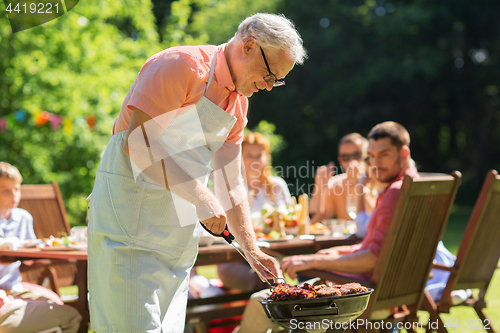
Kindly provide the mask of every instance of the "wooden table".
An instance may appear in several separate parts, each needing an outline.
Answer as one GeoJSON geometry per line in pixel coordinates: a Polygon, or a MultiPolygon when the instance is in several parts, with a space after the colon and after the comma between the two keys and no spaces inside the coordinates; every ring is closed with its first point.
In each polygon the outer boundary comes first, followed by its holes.
{"type": "MultiPolygon", "coordinates": [[[[63,259],[76,261],[77,269],[76,283],[79,291],[79,296],[74,306],[82,316],[82,321],[78,333],[87,333],[90,317],[88,309],[87,288],[87,252],[78,250],[66,251],[31,249],[21,248],[17,250],[4,250],[0,249],[0,261],[4,262],[9,261],[33,259],[63,259]]],[[[261,247],[264,253],[277,257],[281,257],[290,255],[301,254],[314,253],[321,249],[343,245],[351,245],[360,241],[356,238],[336,238],[321,236],[317,236],[313,239],[294,239],[276,242],[269,242],[267,247],[261,247]]],[[[225,244],[216,244],[206,247],[200,247],[197,260],[194,266],[209,265],[231,262],[239,262],[244,260],[241,256],[231,245],[225,244]]]]}
{"type": "MultiPolygon", "coordinates": [[[[337,238],[325,236],[316,236],[312,239],[302,239],[294,238],[289,240],[279,241],[271,241],[267,242],[270,247],[260,247],[263,252],[275,257],[279,257],[302,254],[309,254],[314,253],[322,249],[338,246],[355,244],[360,242],[359,238],[350,237],[342,238],[337,238]]],[[[231,262],[240,262],[245,261],[237,251],[229,244],[224,243],[222,244],[216,244],[206,247],[199,247],[198,257],[195,266],[210,265],[231,262]]]]}

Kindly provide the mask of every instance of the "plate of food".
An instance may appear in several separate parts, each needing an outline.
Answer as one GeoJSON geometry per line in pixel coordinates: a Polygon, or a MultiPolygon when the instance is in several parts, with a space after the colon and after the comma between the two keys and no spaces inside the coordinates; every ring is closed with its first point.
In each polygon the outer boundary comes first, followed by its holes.
{"type": "Polygon", "coordinates": [[[272,230],[269,234],[261,233],[263,232],[258,232],[256,233],[256,237],[257,241],[263,241],[271,243],[274,242],[284,242],[288,240],[292,239],[295,237],[292,235],[288,235],[284,236],[277,231],[276,230],[272,230]]]}
{"type": "Polygon", "coordinates": [[[319,222],[318,222],[311,224],[309,227],[309,233],[313,235],[324,235],[329,233],[330,232],[329,228],[325,225],[319,222]]]}
{"type": "Polygon", "coordinates": [[[75,249],[71,247],[67,246],[47,246],[39,249],[42,251],[74,251],[75,249]]]}

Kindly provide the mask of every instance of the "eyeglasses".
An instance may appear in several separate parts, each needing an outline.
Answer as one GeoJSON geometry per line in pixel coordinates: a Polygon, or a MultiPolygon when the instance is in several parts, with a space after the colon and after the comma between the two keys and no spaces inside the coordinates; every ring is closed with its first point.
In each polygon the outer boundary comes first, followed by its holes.
{"type": "Polygon", "coordinates": [[[265,81],[268,82],[274,82],[273,85],[273,87],[277,87],[285,85],[285,83],[284,79],[278,79],[275,74],[271,72],[271,71],[264,53],[263,49],[260,47],[262,55],[266,65],[267,69],[269,73],[264,78],[265,81]]]}
{"type": "Polygon", "coordinates": [[[351,154],[343,154],[339,155],[339,158],[343,160],[345,162],[350,162],[352,160],[360,160],[362,159],[362,155],[359,153],[355,153],[351,154]]]}

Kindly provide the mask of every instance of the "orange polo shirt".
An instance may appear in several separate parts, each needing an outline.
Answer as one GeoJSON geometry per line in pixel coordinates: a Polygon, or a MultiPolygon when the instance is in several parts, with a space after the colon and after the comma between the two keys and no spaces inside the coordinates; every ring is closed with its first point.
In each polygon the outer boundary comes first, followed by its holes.
{"type": "MultiPolygon", "coordinates": [[[[149,115],[152,119],[168,112],[175,111],[177,116],[188,107],[197,103],[203,95],[208,80],[211,62],[216,47],[211,45],[204,46],[185,46],[173,47],[162,51],[150,57],[143,66],[128,93],[124,101],[113,128],[113,135],[128,128],[134,106],[149,115]]],[[[214,75],[205,97],[225,111],[238,119],[227,137],[226,142],[241,144],[244,134],[243,130],[247,122],[248,99],[244,96],[237,93],[235,89],[224,53],[225,43],[218,52],[214,75]]]]}

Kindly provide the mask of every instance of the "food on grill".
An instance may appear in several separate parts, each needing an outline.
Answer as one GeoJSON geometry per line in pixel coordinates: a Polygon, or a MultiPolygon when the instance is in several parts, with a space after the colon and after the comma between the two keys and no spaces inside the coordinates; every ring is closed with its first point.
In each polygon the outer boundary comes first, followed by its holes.
{"type": "Polygon", "coordinates": [[[323,289],[321,288],[327,287],[331,287],[339,289],[343,286],[341,285],[334,285],[318,284],[320,285],[315,285],[313,288],[316,290],[323,289]]]}
{"type": "Polygon", "coordinates": [[[315,288],[317,297],[336,296],[340,296],[342,295],[340,289],[335,287],[331,287],[325,286],[317,289],[316,290],[315,288]]]}
{"type": "Polygon", "coordinates": [[[360,293],[369,291],[366,287],[362,286],[358,283],[349,283],[342,285],[327,286],[325,283],[314,287],[305,282],[303,286],[294,286],[284,283],[279,283],[274,289],[268,299],[275,301],[286,300],[303,299],[324,297],[339,296],[360,293]]]}
{"type": "Polygon", "coordinates": [[[343,295],[352,294],[364,292],[368,291],[368,289],[366,287],[362,286],[358,283],[348,283],[341,286],[340,290],[342,294],[343,295]]]}
{"type": "Polygon", "coordinates": [[[314,289],[307,283],[302,286],[292,286],[288,284],[284,283],[279,283],[274,289],[272,293],[269,298],[275,301],[280,300],[288,300],[299,299],[314,298],[316,297],[316,293],[314,289]]]}

